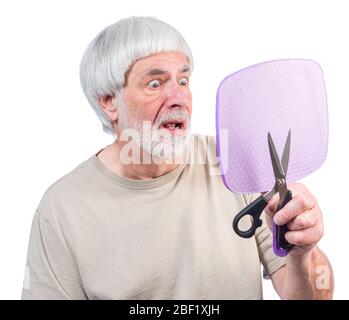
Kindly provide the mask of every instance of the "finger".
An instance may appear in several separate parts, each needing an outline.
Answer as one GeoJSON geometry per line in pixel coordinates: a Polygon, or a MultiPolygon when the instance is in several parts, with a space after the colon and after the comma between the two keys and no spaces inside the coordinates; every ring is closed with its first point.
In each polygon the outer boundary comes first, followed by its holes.
{"type": "Polygon", "coordinates": [[[301,213],[307,210],[310,210],[314,208],[315,204],[314,198],[312,197],[308,194],[299,194],[294,197],[280,210],[275,214],[274,218],[274,222],[278,225],[283,225],[287,223],[301,213]]]}
{"type": "Polygon", "coordinates": [[[279,203],[279,195],[277,192],[268,202],[268,204],[265,209],[265,211],[271,218],[276,213],[277,207],[279,203]]]}
{"type": "Polygon", "coordinates": [[[320,224],[313,227],[304,230],[298,231],[290,231],[286,232],[285,237],[288,242],[294,245],[299,246],[307,246],[315,244],[320,241],[323,235],[323,228],[322,224],[320,224]]]}
{"type": "Polygon", "coordinates": [[[291,231],[298,231],[313,227],[316,225],[321,218],[318,210],[309,210],[304,212],[303,212],[291,220],[287,225],[288,229],[291,231]]]}

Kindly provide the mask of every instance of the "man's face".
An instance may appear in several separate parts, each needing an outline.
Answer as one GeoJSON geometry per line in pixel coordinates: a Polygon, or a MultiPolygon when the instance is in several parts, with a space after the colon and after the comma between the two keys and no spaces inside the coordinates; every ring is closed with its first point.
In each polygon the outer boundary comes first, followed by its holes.
{"type": "Polygon", "coordinates": [[[167,52],[165,53],[159,53],[136,61],[128,73],[125,87],[123,89],[122,95],[118,110],[118,127],[119,131],[128,128],[136,129],[140,131],[142,140],[151,140],[151,149],[145,145],[146,141],[140,142],[142,148],[149,152],[150,154],[155,155],[154,148],[160,141],[173,145],[183,143],[188,134],[190,126],[190,120],[192,109],[192,98],[189,86],[190,69],[187,59],[182,53],[167,52]],[[152,137],[142,129],[144,125],[145,120],[151,125],[152,133],[152,137]],[[161,134],[162,138],[158,136],[161,134]]]}

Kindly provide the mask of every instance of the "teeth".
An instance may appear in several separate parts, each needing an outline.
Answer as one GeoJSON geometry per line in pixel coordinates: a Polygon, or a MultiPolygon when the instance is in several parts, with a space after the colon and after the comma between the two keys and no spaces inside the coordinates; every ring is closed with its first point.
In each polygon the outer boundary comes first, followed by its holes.
{"type": "Polygon", "coordinates": [[[176,128],[176,125],[174,124],[167,124],[166,123],[165,128],[174,129],[176,128]]]}
{"type": "Polygon", "coordinates": [[[172,130],[177,130],[175,129],[181,130],[183,128],[183,124],[179,122],[167,122],[169,123],[164,123],[163,122],[162,127],[172,130]]]}

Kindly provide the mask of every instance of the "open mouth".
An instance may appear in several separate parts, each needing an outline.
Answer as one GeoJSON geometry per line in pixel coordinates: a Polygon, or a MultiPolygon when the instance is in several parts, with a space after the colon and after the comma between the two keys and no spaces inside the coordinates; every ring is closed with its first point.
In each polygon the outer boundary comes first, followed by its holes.
{"type": "Polygon", "coordinates": [[[164,128],[171,131],[177,130],[181,130],[185,129],[185,123],[184,121],[174,120],[169,120],[171,121],[167,121],[161,124],[160,128],[164,128]]]}

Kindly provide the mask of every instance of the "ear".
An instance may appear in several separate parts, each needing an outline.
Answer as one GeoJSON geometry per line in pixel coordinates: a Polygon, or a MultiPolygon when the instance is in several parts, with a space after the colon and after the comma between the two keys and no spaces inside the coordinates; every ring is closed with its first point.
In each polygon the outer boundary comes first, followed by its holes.
{"type": "Polygon", "coordinates": [[[115,101],[115,96],[100,96],[99,98],[99,102],[101,109],[109,118],[112,122],[116,122],[118,118],[115,101]]]}

